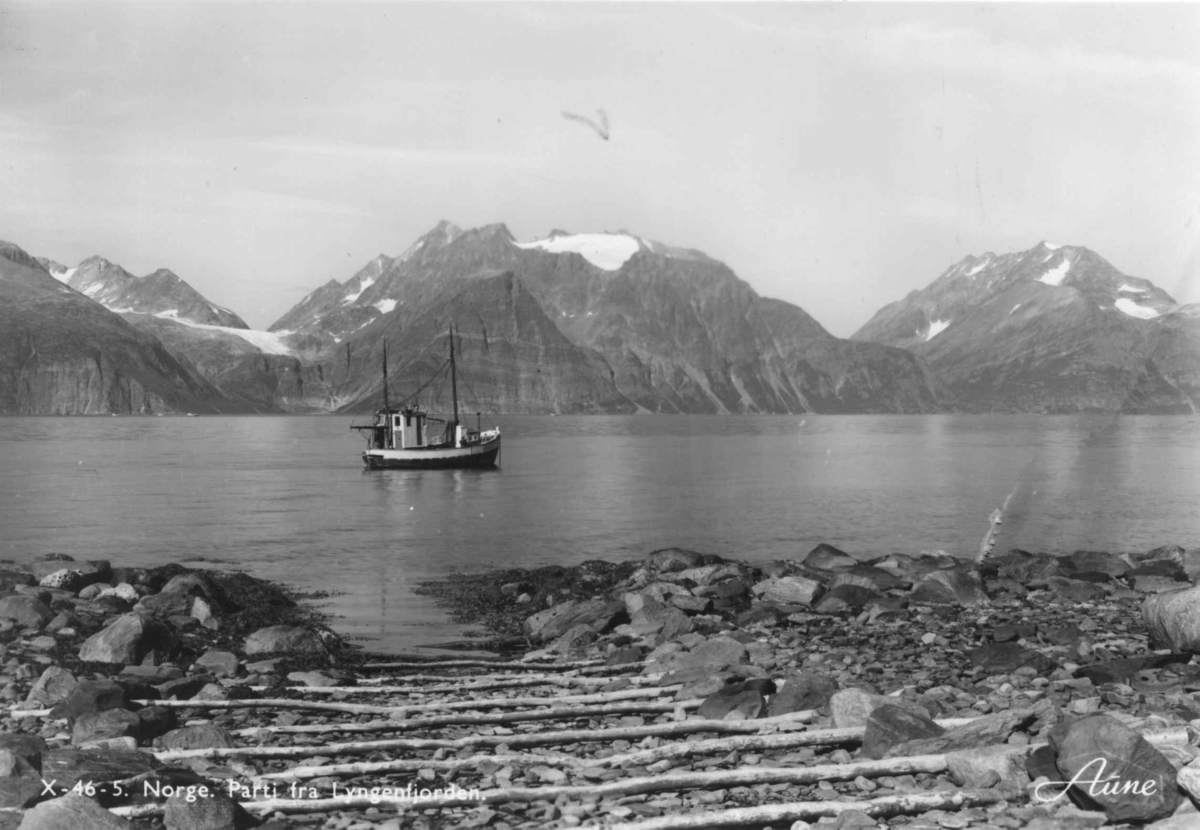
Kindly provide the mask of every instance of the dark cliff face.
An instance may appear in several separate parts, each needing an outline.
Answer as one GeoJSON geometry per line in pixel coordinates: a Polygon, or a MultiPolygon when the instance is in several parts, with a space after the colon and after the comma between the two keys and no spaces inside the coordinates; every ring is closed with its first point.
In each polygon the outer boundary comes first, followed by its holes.
{"type": "Polygon", "coordinates": [[[956,407],[969,411],[1072,412],[1191,412],[1200,400],[1197,395],[1196,319],[1148,280],[1126,276],[1087,248],[1051,246],[1043,243],[1028,251],[1000,256],[967,257],[926,288],[880,310],[852,339],[903,347],[924,358],[947,387],[956,407]]]}
{"type": "Polygon", "coordinates": [[[157,339],[138,330],[113,313],[52,277],[40,264],[16,246],[0,242],[0,412],[7,414],[83,414],[238,411],[239,407],[201,377],[193,367],[171,354],[157,339]]]}
{"type": "MultiPolygon", "coordinates": [[[[551,370],[573,381],[538,385],[515,381],[501,397],[509,411],[630,411],[705,413],[778,412],[924,412],[938,409],[938,388],[921,360],[901,350],[841,340],[829,334],[803,310],[784,302],[762,298],[723,264],[693,250],[669,247],[624,233],[575,235],[559,232],[535,243],[518,243],[502,224],[465,231],[443,222],[395,259],[378,258],[344,284],[331,283],[315,291],[271,328],[320,342],[327,353],[380,338],[384,332],[424,331],[430,315],[437,316],[453,296],[462,299],[486,288],[500,274],[511,274],[525,320],[539,316],[574,351],[532,352],[524,348],[512,326],[494,321],[488,339],[495,357],[514,361],[503,370],[513,378],[536,378],[551,370]]],[[[347,400],[359,400],[356,392],[346,392],[347,400]]],[[[467,338],[468,323],[458,320],[467,338]]]]}

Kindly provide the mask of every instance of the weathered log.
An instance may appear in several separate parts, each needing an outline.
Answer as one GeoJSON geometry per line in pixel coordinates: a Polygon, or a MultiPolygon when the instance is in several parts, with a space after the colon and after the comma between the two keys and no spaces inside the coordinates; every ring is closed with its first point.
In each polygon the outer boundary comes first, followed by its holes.
{"type": "MultiPolygon", "coordinates": [[[[394,739],[396,748],[433,749],[444,747],[453,749],[474,746],[507,744],[511,746],[529,746],[562,743],[615,740],[639,740],[646,737],[665,737],[706,732],[722,734],[753,734],[790,727],[796,728],[812,720],[816,714],[812,709],[778,716],[747,721],[689,720],[640,726],[500,735],[477,735],[454,739],[394,739]]],[[[231,731],[234,736],[253,737],[275,734],[318,734],[341,733],[345,734],[398,731],[404,728],[403,721],[377,721],[363,724],[324,724],[285,726],[250,727],[231,731]]],[[[814,738],[813,744],[823,742],[814,738]]]]}
{"type": "MultiPolygon", "coordinates": [[[[235,756],[270,758],[308,757],[314,754],[341,755],[391,750],[434,750],[442,748],[454,750],[483,746],[525,747],[561,743],[626,740],[637,740],[647,737],[665,737],[706,732],[729,734],[752,734],[760,731],[801,726],[815,715],[809,710],[751,721],[691,720],[641,726],[484,736],[473,735],[455,739],[395,739],[298,746],[268,746],[159,751],[154,754],[163,762],[189,758],[217,758],[235,756]]],[[[231,734],[248,738],[271,731],[305,729],[308,733],[364,731],[362,727],[397,729],[397,724],[361,724],[341,726],[268,727],[237,730],[231,734]]],[[[833,745],[843,742],[845,730],[812,730],[793,734],[806,736],[807,745],[833,745]]],[[[861,740],[862,728],[851,728],[858,736],[855,740],[861,740]]]]}
{"type": "Polygon", "coordinates": [[[594,659],[560,662],[534,661],[471,660],[439,660],[368,663],[361,666],[361,670],[389,670],[443,668],[485,668],[515,670],[540,670],[563,671],[586,668],[607,667],[603,659],[594,659]]]}
{"type": "MultiPolygon", "coordinates": [[[[586,686],[603,686],[613,681],[605,678],[562,676],[532,676],[534,677],[507,678],[471,684],[419,685],[389,685],[365,683],[354,686],[301,686],[291,687],[296,691],[315,694],[414,694],[459,693],[551,685],[561,687],[586,686]]],[[[629,677],[632,687],[654,685],[658,677],[629,677]]],[[[256,691],[261,691],[269,687],[257,686],[251,688],[256,691]]]]}
{"type": "MultiPolygon", "coordinates": [[[[388,706],[275,698],[218,700],[138,700],[133,703],[171,708],[227,709],[273,708],[287,710],[310,710],[394,716],[401,716],[413,711],[477,709],[520,708],[535,706],[555,706],[567,703],[580,706],[580,711],[588,712],[587,704],[600,704],[629,701],[640,698],[657,697],[669,692],[676,692],[679,687],[663,687],[647,689],[635,689],[592,695],[526,698],[492,698],[469,701],[452,701],[388,706]]],[[[671,711],[679,704],[659,704],[660,708],[650,711],[671,711]]]]}

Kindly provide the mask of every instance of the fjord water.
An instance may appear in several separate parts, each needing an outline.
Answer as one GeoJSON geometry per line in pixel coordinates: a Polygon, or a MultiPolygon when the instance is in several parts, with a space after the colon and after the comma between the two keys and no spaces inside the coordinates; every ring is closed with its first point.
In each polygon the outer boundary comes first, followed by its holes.
{"type": "Polygon", "coordinates": [[[0,418],[0,557],[24,562],[52,552],[124,565],[189,564],[239,569],[302,589],[338,592],[325,606],[340,618],[336,626],[374,650],[394,651],[455,638],[461,633],[428,598],[413,594],[415,583],[456,571],[640,557],[657,547],[678,546],[757,561],[798,556],[825,541],[861,558],[939,549],[964,558],[976,557],[991,514],[1012,494],[996,548],[1063,553],[1078,549],[1139,552],[1163,544],[1200,545],[1200,421],[1197,417],[946,415],[938,416],[652,416],[500,417],[504,440],[501,469],[494,471],[363,471],[360,440],[345,417],[0,418]]]}

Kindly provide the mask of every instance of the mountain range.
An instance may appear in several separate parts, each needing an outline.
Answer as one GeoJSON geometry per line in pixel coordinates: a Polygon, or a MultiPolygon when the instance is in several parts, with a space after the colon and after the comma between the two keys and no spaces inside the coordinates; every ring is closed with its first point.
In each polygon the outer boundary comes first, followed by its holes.
{"type": "Polygon", "coordinates": [[[501,413],[918,413],[944,411],[1110,412],[1190,412],[1200,400],[1200,307],[1180,305],[1149,281],[1124,275],[1087,248],[1041,244],[1026,252],[965,258],[924,288],[882,309],[850,339],[835,338],[799,306],[760,296],[725,265],[694,249],[669,246],[625,231],[576,234],[555,229],[544,239],[521,243],[501,224],[465,230],[443,221],[397,256],[378,255],[345,281],[331,280],[301,300],[266,331],[251,330],[236,313],[210,302],[168,269],[138,277],[96,256],[69,268],[3,243],[0,261],[0,413],[197,412],[365,412],[377,408],[383,397],[382,361],[386,342],[392,404],[415,394],[429,409],[448,409],[451,395],[445,373],[449,331],[453,325],[464,409],[501,413]]]}

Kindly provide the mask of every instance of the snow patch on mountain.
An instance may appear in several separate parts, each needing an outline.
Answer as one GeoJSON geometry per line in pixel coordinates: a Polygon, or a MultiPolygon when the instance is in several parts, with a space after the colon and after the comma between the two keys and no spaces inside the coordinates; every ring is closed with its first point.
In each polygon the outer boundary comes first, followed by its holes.
{"type": "Polygon", "coordinates": [[[990,263],[986,258],[967,272],[967,276],[973,276],[986,268],[990,263]]]}
{"type": "Polygon", "coordinates": [[[622,234],[577,234],[575,235],[560,235],[527,243],[513,242],[515,246],[526,250],[537,249],[553,253],[578,253],[591,264],[603,270],[613,271],[618,270],[641,248],[637,238],[622,234]]]}
{"type": "Polygon", "coordinates": [[[1060,286],[1064,279],[1070,269],[1072,262],[1068,259],[1064,258],[1059,264],[1042,275],[1037,281],[1052,286],[1060,286]]]}
{"type": "Polygon", "coordinates": [[[78,266],[73,267],[62,270],[54,269],[50,271],[51,275],[56,279],[63,283],[68,283],[77,270],[78,266]]]}
{"type": "Polygon", "coordinates": [[[1115,308],[1125,314],[1132,317],[1149,320],[1160,316],[1160,312],[1151,307],[1141,305],[1128,298],[1123,297],[1116,300],[1114,304],[1115,308]]]}
{"type": "Polygon", "coordinates": [[[284,342],[279,333],[247,329],[242,329],[198,323],[183,317],[178,317],[178,309],[172,309],[160,312],[154,315],[166,319],[170,319],[193,328],[226,333],[240,337],[266,353],[278,355],[293,355],[292,351],[284,342]]]}
{"type": "Polygon", "coordinates": [[[373,305],[383,314],[387,314],[394,310],[397,304],[396,299],[384,299],[373,305]]]}
{"type": "Polygon", "coordinates": [[[356,292],[347,295],[342,302],[343,305],[349,305],[358,299],[365,290],[375,283],[376,279],[372,277],[363,281],[356,292]]]}
{"type": "Polygon", "coordinates": [[[941,333],[950,325],[951,321],[948,319],[944,321],[938,320],[931,321],[929,329],[924,338],[926,342],[928,342],[941,333]]]}
{"type": "Polygon", "coordinates": [[[1018,304],[1014,305],[1010,312],[1010,315],[1014,313],[1022,306],[1019,302],[1018,304]]]}
{"type": "Polygon", "coordinates": [[[1050,250],[1057,250],[1062,247],[1060,244],[1054,243],[1048,241],[1044,241],[1043,244],[1044,247],[1050,250]]]}
{"type": "Polygon", "coordinates": [[[1119,287],[1118,291],[1130,292],[1135,293],[1147,293],[1147,290],[1144,288],[1140,288],[1127,284],[1123,284],[1119,287]]]}

